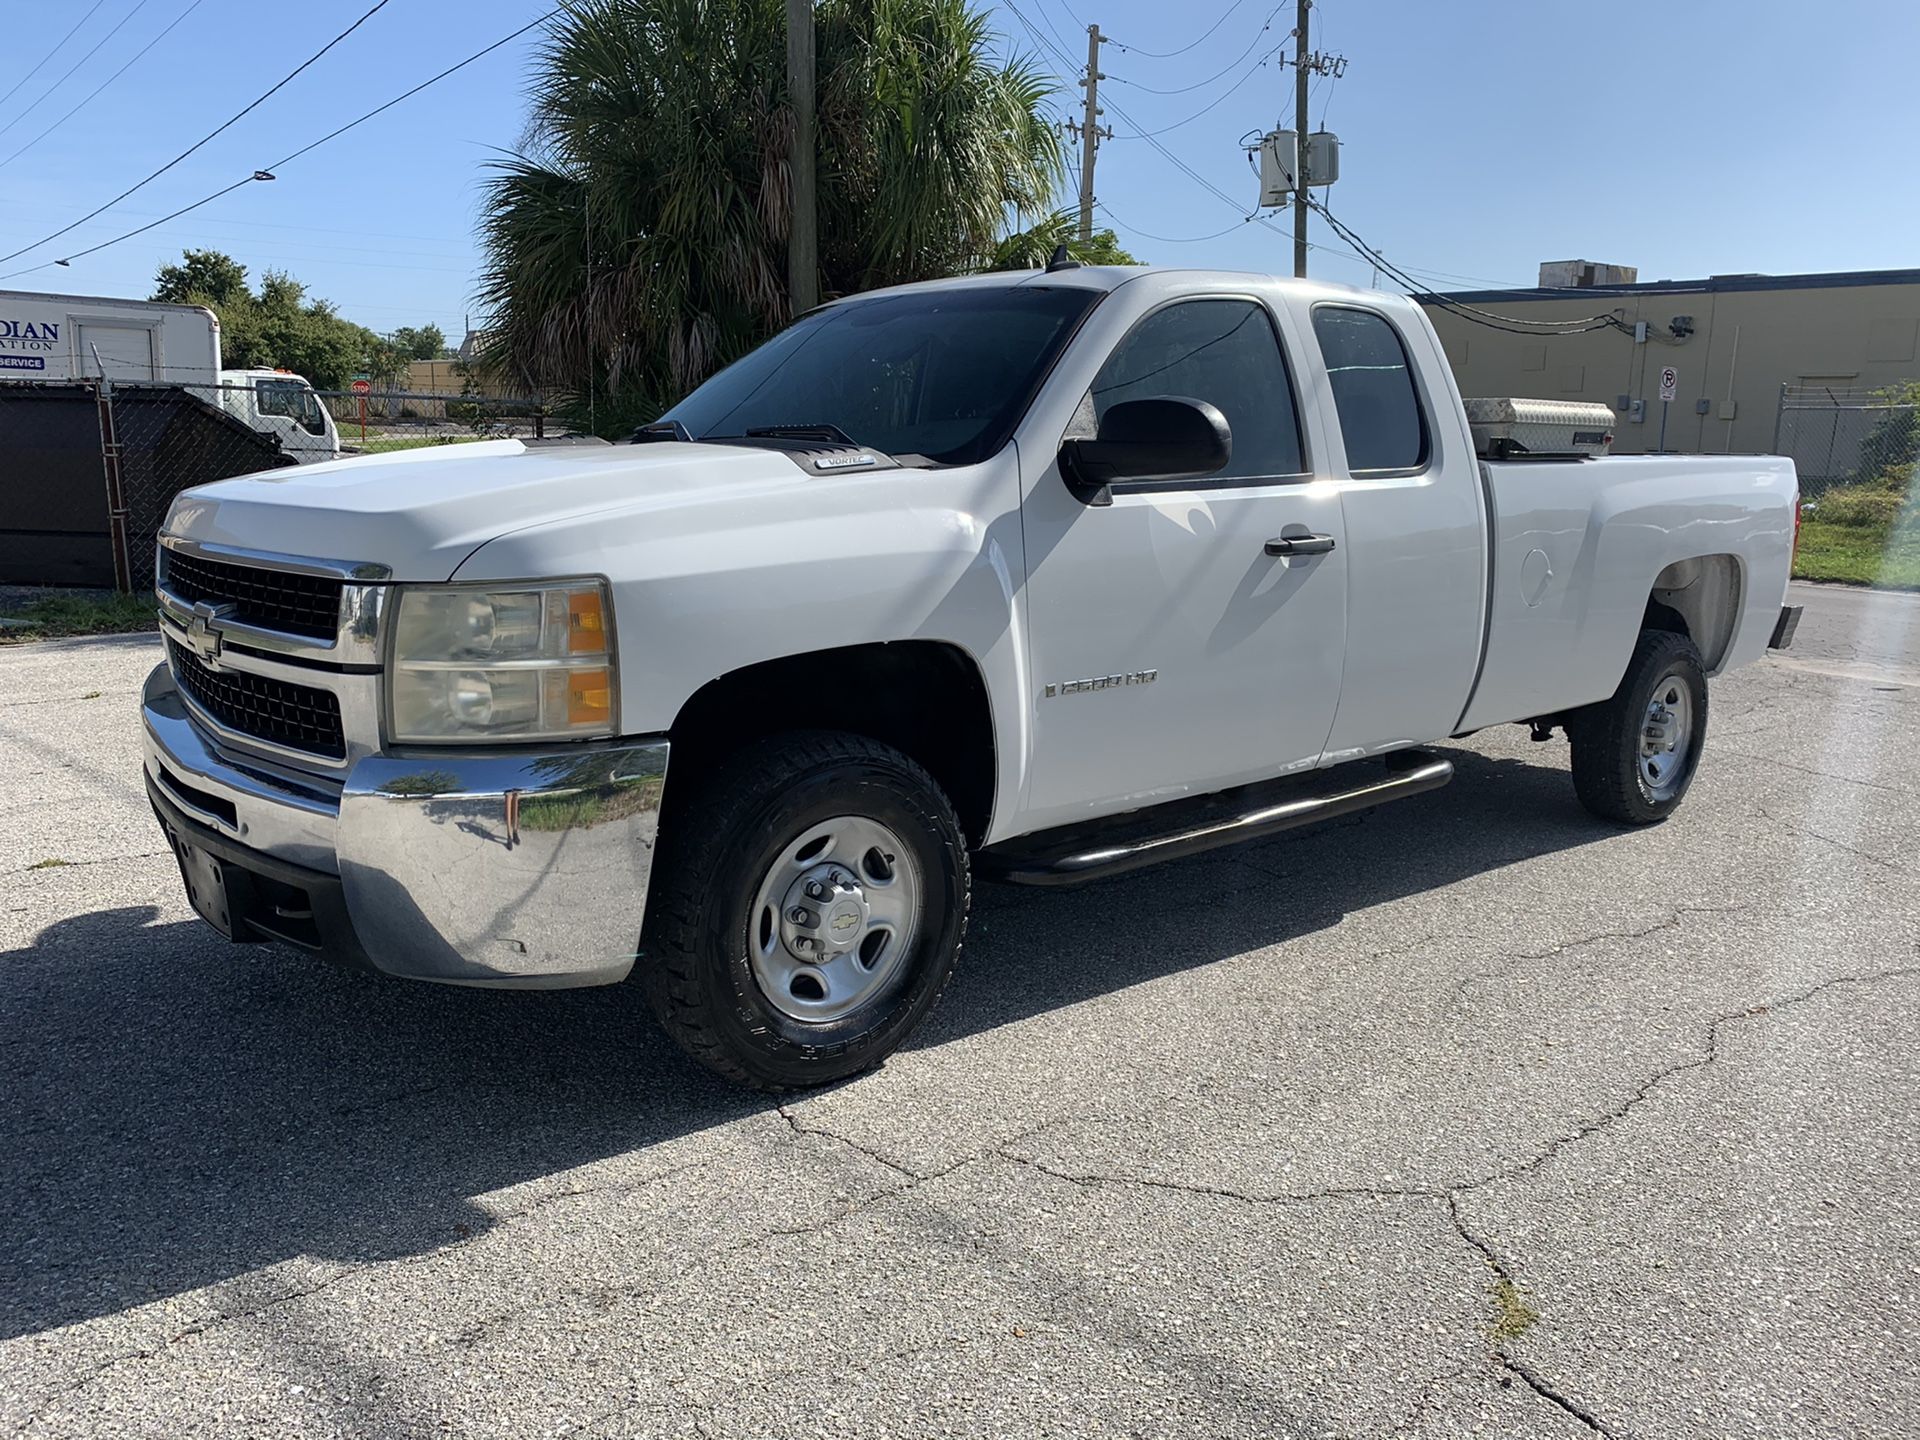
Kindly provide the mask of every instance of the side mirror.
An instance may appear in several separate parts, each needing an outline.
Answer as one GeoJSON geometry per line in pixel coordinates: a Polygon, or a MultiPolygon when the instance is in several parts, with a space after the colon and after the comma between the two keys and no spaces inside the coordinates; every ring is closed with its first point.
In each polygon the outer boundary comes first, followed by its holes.
{"type": "Polygon", "coordinates": [[[1209,402],[1183,397],[1159,397],[1117,403],[1105,412],[1094,439],[1070,439],[1061,444],[1060,467],[1074,495],[1090,505],[1111,505],[1110,483],[1123,480],[1177,481],[1212,475],[1227,465],[1232,453],[1231,429],[1222,413],[1209,402]]]}

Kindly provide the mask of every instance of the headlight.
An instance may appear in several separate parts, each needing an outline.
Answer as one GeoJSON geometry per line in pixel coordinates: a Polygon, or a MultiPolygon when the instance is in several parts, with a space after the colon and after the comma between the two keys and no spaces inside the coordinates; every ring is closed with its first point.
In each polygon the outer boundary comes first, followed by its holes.
{"type": "Polygon", "coordinates": [[[399,587],[388,680],[390,738],[397,742],[433,743],[610,736],[617,733],[616,663],[612,645],[610,597],[603,581],[584,581],[538,587],[408,586],[399,587]]]}

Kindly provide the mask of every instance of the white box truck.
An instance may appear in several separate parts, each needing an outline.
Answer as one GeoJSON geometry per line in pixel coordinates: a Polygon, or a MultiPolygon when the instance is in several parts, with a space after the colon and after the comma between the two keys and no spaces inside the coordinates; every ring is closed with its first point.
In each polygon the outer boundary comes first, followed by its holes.
{"type": "Polygon", "coordinates": [[[276,441],[283,452],[302,462],[336,459],[341,451],[336,426],[304,378],[285,370],[222,370],[219,323],[216,313],[204,306],[100,297],[0,290],[0,380],[76,381],[106,378],[118,382],[183,385],[276,441]]]}

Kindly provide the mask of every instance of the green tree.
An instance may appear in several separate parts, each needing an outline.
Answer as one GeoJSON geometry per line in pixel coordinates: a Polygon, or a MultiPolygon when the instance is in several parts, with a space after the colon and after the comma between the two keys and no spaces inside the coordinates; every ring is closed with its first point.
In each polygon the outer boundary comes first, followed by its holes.
{"type": "Polygon", "coordinates": [[[150,299],[171,303],[202,303],[217,307],[249,298],[246,267],[224,253],[212,250],[186,249],[181,263],[160,265],[155,277],[155,289],[150,299]]]}
{"type": "Polygon", "coordinates": [[[395,341],[374,337],[366,350],[364,364],[370,378],[378,388],[403,388],[410,356],[408,350],[395,341]]]}
{"type": "Polygon", "coordinates": [[[418,327],[402,327],[393,331],[390,337],[391,341],[402,349],[410,359],[423,360],[442,358],[447,355],[448,349],[445,335],[441,328],[434,323],[418,327]]]}
{"type": "Polygon", "coordinates": [[[1143,263],[1123,248],[1112,228],[1095,230],[1087,241],[1077,239],[1077,212],[1063,210],[1046,217],[1029,229],[1012,233],[999,243],[987,270],[1015,270],[1042,267],[1049,262],[1058,246],[1066,245],[1070,258],[1087,265],[1112,265],[1131,266],[1143,263]]]}
{"type": "MultiPolygon", "coordinates": [[[[514,386],[596,396],[603,431],[657,410],[789,321],[785,258],[790,225],[784,7],[780,0],[575,0],[536,59],[525,151],[499,162],[485,190],[481,231],[487,261],[480,287],[492,375],[514,386]]],[[[1062,171],[1060,141],[1040,110],[1052,84],[1026,59],[994,60],[985,19],[964,0],[818,0],[816,21],[821,292],[830,295],[987,267],[1009,225],[1048,214],[1062,171]]]]}
{"type": "Polygon", "coordinates": [[[356,371],[365,368],[378,338],[369,330],[343,318],[329,301],[308,298],[305,285],[284,271],[265,271],[257,296],[246,287],[246,268],[222,252],[187,250],[180,265],[163,265],[157,273],[154,299],[209,305],[220,319],[222,363],[227,368],[284,368],[306,377],[317,389],[342,389],[356,371]]]}

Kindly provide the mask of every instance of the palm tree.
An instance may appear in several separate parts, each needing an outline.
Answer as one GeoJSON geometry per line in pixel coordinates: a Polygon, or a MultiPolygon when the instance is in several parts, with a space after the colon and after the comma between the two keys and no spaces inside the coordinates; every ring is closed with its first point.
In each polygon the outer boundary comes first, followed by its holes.
{"type": "MultiPolygon", "coordinates": [[[[597,398],[603,431],[659,409],[787,323],[786,252],[790,220],[783,0],[572,0],[535,60],[530,121],[520,152],[498,161],[486,186],[481,231],[487,260],[480,287],[493,369],[510,383],[597,398]]],[[[987,267],[1001,238],[1024,217],[1045,217],[1063,172],[1059,138],[1039,109],[1053,83],[1025,59],[994,60],[985,18],[962,0],[819,0],[816,21],[821,290],[828,295],[987,267]]]]}

